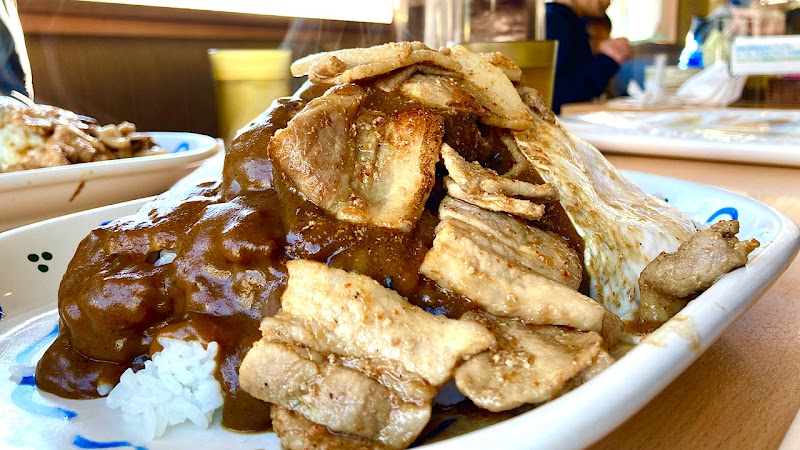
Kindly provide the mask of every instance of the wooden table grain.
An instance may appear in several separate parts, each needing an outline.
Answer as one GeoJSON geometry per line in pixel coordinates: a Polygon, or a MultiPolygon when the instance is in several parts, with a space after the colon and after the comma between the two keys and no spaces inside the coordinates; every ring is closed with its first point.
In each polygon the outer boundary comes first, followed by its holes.
{"type": "MultiPolygon", "coordinates": [[[[590,448],[596,449],[778,449],[800,406],[800,259],[795,259],[786,271],[743,316],[738,319],[703,355],[663,391],[630,419],[590,448]]],[[[756,198],[781,210],[800,224],[800,168],[766,166],[608,154],[608,159],[618,168],[668,176],[717,186],[756,198]]]]}

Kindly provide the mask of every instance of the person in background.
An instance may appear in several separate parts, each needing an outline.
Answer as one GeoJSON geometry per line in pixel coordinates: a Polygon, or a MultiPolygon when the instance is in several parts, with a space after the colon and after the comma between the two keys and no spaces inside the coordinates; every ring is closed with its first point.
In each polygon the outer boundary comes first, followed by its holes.
{"type": "Polygon", "coordinates": [[[611,28],[612,26],[611,21],[607,14],[604,14],[600,17],[586,17],[582,18],[590,41],[590,45],[593,54],[599,54],[599,45],[610,38],[611,28]]]}
{"type": "Polygon", "coordinates": [[[16,0],[0,0],[0,95],[9,95],[13,92],[18,92],[29,98],[33,99],[33,91],[30,76],[30,67],[24,42],[24,38],[16,6],[16,0]]]}
{"type": "Polygon", "coordinates": [[[584,19],[590,17],[603,17],[611,0],[558,0],[546,5],[546,29],[547,39],[559,41],[556,67],[553,100],[553,111],[558,115],[563,104],[587,101],[595,98],[605,91],[610,79],[616,74],[622,64],[632,56],[632,48],[627,39],[621,38],[604,40],[597,45],[596,55],[592,50],[584,19]]]}

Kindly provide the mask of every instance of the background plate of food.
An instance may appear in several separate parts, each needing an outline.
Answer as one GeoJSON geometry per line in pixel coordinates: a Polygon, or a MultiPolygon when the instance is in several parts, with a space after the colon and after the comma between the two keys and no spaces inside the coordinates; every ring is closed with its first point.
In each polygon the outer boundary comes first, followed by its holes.
{"type": "Polygon", "coordinates": [[[570,114],[561,116],[562,123],[570,130],[604,152],[739,162],[774,165],[800,166],[800,154],[796,151],[800,138],[800,112],[791,110],[729,108],[725,109],[695,109],[675,111],[606,111],[570,114]]]}
{"type": "Polygon", "coordinates": [[[204,135],[180,132],[137,132],[133,124],[128,123],[100,126],[91,119],[57,108],[45,105],[26,105],[4,96],[0,101],[0,231],[73,212],[158,194],[164,191],[223,147],[220,140],[204,135]]]}
{"type": "MultiPolygon", "coordinates": [[[[781,212],[752,199],[706,185],[628,171],[626,175],[647,192],[665,199],[700,225],[732,218],[739,219],[741,239],[756,238],[762,243],[744,267],[727,274],[675,316],[597,376],[576,389],[537,408],[494,415],[483,412],[474,415],[436,409],[431,423],[416,442],[427,448],[479,449],[490,448],[578,448],[588,445],[616,427],[655,396],[706,350],[737,317],[755,303],[761,293],[781,274],[798,250],[798,227],[781,212]]],[[[140,431],[125,424],[119,411],[108,407],[105,400],[67,400],[36,390],[32,368],[57,335],[58,318],[56,303],[59,282],[81,239],[93,228],[121,216],[134,213],[147,199],[98,208],[42,222],[0,234],[0,249],[7,269],[0,273],[0,308],[0,409],[4,412],[0,427],[0,440],[5,448],[125,448],[169,449],[280,448],[280,444],[274,433],[240,433],[228,431],[219,425],[219,411],[209,429],[203,430],[186,423],[173,427],[153,442],[142,439],[140,431]]]]}

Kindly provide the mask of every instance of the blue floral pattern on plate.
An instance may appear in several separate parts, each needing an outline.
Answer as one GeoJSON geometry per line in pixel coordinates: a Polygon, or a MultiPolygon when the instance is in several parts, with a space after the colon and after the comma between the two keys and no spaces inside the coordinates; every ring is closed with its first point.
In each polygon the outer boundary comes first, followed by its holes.
{"type": "Polygon", "coordinates": [[[33,357],[42,351],[54,341],[58,333],[58,328],[56,325],[50,332],[30,344],[14,356],[14,363],[18,370],[19,381],[11,394],[11,401],[17,407],[25,411],[39,416],[70,420],[77,416],[76,412],[59,407],[48,406],[38,403],[33,399],[36,388],[34,370],[36,362],[33,357]]]}
{"type": "MultiPolygon", "coordinates": [[[[23,372],[11,394],[11,402],[20,409],[37,416],[70,421],[78,416],[78,412],[59,407],[40,404],[33,399],[36,389],[35,375],[33,373],[36,361],[34,361],[35,355],[39,354],[54,341],[58,333],[57,324],[51,331],[22,349],[14,358],[14,363],[18,370],[23,372]]],[[[74,447],[82,449],[102,449],[130,447],[136,450],[147,450],[147,447],[135,445],[127,441],[98,441],[90,439],[79,434],[71,441],[74,447]]]]}
{"type": "Polygon", "coordinates": [[[103,449],[127,447],[133,448],[135,450],[147,450],[147,447],[141,446],[136,446],[126,441],[116,441],[104,442],[94,441],[79,435],[73,440],[72,445],[81,449],[103,449]]]}

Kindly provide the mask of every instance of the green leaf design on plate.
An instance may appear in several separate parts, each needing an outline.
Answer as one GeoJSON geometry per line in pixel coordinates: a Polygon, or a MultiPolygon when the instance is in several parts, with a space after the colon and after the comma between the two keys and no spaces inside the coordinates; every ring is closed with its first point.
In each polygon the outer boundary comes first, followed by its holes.
{"type": "MultiPolygon", "coordinates": [[[[41,253],[41,257],[37,254],[32,253],[27,255],[27,258],[29,262],[38,263],[42,259],[45,261],[49,261],[53,259],[53,254],[45,251],[41,253]]],[[[45,273],[49,271],[49,266],[45,264],[37,264],[37,268],[40,272],[45,273]]]]}

